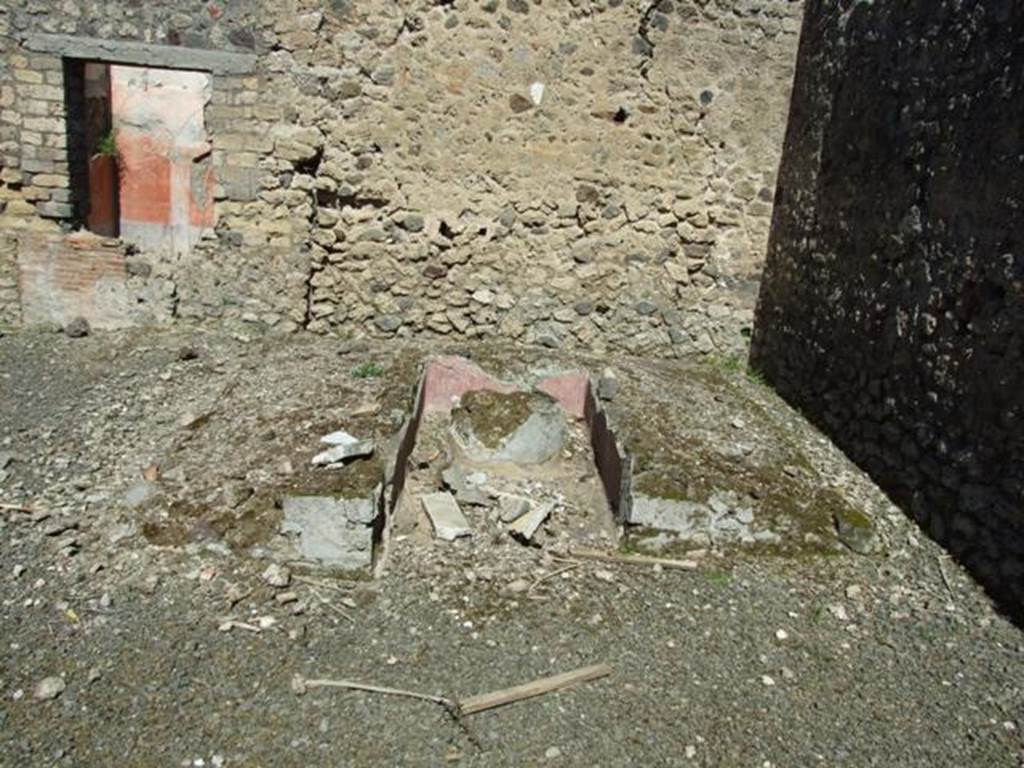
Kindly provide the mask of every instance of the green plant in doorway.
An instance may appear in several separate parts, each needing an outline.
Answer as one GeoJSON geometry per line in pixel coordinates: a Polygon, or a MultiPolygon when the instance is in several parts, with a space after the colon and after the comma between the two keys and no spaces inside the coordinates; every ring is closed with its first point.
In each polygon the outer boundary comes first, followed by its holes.
{"type": "Polygon", "coordinates": [[[95,155],[106,157],[118,157],[116,135],[113,131],[109,131],[100,138],[97,142],[95,150],[95,155]]]}

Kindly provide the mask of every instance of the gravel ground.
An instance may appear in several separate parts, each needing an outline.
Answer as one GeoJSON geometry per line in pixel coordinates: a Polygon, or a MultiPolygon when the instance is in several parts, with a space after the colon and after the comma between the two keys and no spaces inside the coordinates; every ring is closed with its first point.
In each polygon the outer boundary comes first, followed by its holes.
{"type": "MultiPolygon", "coordinates": [[[[0,675],[0,764],[15,766],[597,765],[794,766],[1024,766],[1024,635],[999,615],[965,574],[899,515],[884,519],[887,552],[872,558],[831,553],[782,558],[729,552],[710,556],[694,573],[562,560],[540,550],[519,549],[496,558],[472,541],[428,547],[398,541],[381,580],[356,584],[296,573],[289,587],[271,587],[260,577],[266,563],[235,553],[210,536],[160,548],[147,539],[123,496],[146,468],[175,456],[204,490],[239,474],[238,465],[272,460],[274,441],[258,428],[261,417],[276,413],[275,430],[299,409],[363,404],[394,382],[352,378],[351,369],[368,362],[398,370],[410,353],[304,338],[256,340],[179,331],[96,335],[83,339],[25,333],[0,338],[0,452],[14,455],[0,484],[0,502],[24,504],[35,512],[4,511],[0,517],[0,592],[5,650],[0,675]],[[612,676],[579,687],[455,721],[433,703],[325,688],[293,693],[292,677],[347,679],[457,697],[482,693],[602,661],[615,667],[612,676]],[[238,434],[205,468],[196,466],[193,442],[181,439],[182,424],[210,410],[238,434]],[[509,587],[512,577],[530,582],[569,567],[527,590],[509,587]]],[[[763,392],[758,401],[786,423],[800,418],[763,392]]],[[[849,465],[836,457],[835,474],[849,475],[849,465]]],[[[316,425],[316,413],[297,420],[316,425]]]]}

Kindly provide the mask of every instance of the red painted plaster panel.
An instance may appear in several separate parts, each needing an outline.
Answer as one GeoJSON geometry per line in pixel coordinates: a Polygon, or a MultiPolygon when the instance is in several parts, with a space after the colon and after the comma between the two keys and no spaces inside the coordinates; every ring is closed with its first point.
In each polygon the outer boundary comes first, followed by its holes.
{"type": "Polygon", "coordinates": [[[460,357],[448,356],[431,360],[427,365],[424,377],[423,390],[424,413],[428,414],[435,411],[447,412],[451,410],[454,400],[471,391],[484,390],[505,393],[516,391],[515,387],[499,381],[469,361],[460,357]]]}
{"type": "Polygon", "coordinates": [[[124,239],[145,249],[185,254],[215,221],[213,194],[215,180],[209,158],[211,148],[205,131],[204,112],[211,95],[211,79],[207,73],[122,66],[111,66],[111,98],[112,120],[121,158],[121,234],[124,239]]]}
{"type": "Polygon", "coordinates": [[[118,137],[118,149],[120,156],[120,190],[122,227],[126,222],[142,222],[158,224],[170,224],[172,220],[171,195],[171,177],[170,146],[147,135],[124,130],[118,137]]]}
{"type": "Polygon", "coordinates": [[[559,402],[567,413],[577,419],[584,419],[589,388],[589,380],[586,374],[582,372],[573,372],[547,378],[542,381],[537,385],[537,389],[547,394],[559,402]]]}

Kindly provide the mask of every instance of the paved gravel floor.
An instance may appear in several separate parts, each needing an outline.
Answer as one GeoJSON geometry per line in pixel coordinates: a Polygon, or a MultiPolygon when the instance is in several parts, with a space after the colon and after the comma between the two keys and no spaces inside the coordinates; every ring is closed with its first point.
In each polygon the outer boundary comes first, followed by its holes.
{"type": "MultiPolygon", "coordinates": [[[[14,766],[578,765],[583,766],[1024,766],[1024,634],[997,614],[967,575],[901,517],[889,516],[887,553],[873,557],[834,554],[779,558],[734,554],[710,558],[695,572],[558,560],[536,549],[508,550],[518,577],[534,581],[570,565],[575,567],[527,592],[511,590],[503,560],[482,561],[475,544],[395,545],[382,579],[356,584],[296,573],[291,603],[259,578],[265,565],[210,541],[158,548],[141,535],[122,499],[143,468],[168,453],[183,414],[213,403],[231,410],[230,377],[258,377],[272,403],[331,389],[323,370],[345,374],[367,358],[388,367],[397,353],[310,339],[255,340],[177,332],[96,335],[82,340],[28,333],[0,338],[0,455],[13,454],[0,487],[0,502],[26,504],[38,514],[6,510],[0,516],[0,617],[5,654],[0,669],[0,764],[14,766]],[[572,689],[455,721],[439,705],[332,688],[293,692],[292,677],[348,679],[456,697],[482,693],[601,661],[615,667],[612,676],[572,689]],[[37,699],[41,680],[60,676],[66,688],[53,698],[37,699]],[[295,366],[271,365],[293,355],[295,366]]],[[[374,382],[348,382],[352,402],[374,393],[374,382]]]]}

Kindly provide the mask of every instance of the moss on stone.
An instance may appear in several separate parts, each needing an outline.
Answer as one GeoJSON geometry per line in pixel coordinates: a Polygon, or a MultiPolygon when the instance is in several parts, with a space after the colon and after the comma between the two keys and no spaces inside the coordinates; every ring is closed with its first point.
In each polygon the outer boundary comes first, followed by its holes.
{"type": "MultiPolygon", "coordinates": [[[[857,517],[870,525],[870,521],[834,489],[816,487],[809,478],[790,475],[787,467],[800,467],[813,477],[812,465],[793,444],[792,438],[743,397],[729,397],[728,407],[768,436],[776,446],[771,463],[760,464],[748,457],[723,453],[720,446],[701,432],[687,430],[670,404],[662,402],[647,403],[642,411],[627,413],[620,426],[620,434],[634,461],[634,493],[676,501],[706,502],[715,492],[730,492],[751,500],[759,526],[772,530],[782,536],[782,542],[761,542],[744,547],[743,551],[790,557],[835,553],[836,549],[836,515],[857,517]]],[[[702,386],[721,388],[734,386],[725,381],[728,372],[708,366],[695,367],[702,386]]],[[[735,386],[746,388],[752,385],[739,376],[735,386]]]]}
{"type": "Polygon", "coordinates": [[[666,499],[674,501],[687,501],[694,500],[694,495],[681,478],[665,471],[653,470],[634,476],[632,490],[634,494],[640,494],[655,498],[666,499]]]}
{"type": "Polygon", "coordinates": [[[832,515],[838,525],[847,526],[853,528],[865,530],[872,530],[874,526],[870,518],[860,511],[847,506],[837,508],[833,511],[832,515]]]}
{"type": "Polygon", "coordinates": [[[527,421],[533,411],[533,400],[538,396],[532,393],[519,391],[506,394],[483,390],[467,392],[461,399],[460,404],[453,415],[453,419],[457,422],[462,421],[468,428],[468,432],[476,437],[484,447],[493,450],[499,449],[508,437],[527,421]]]}

